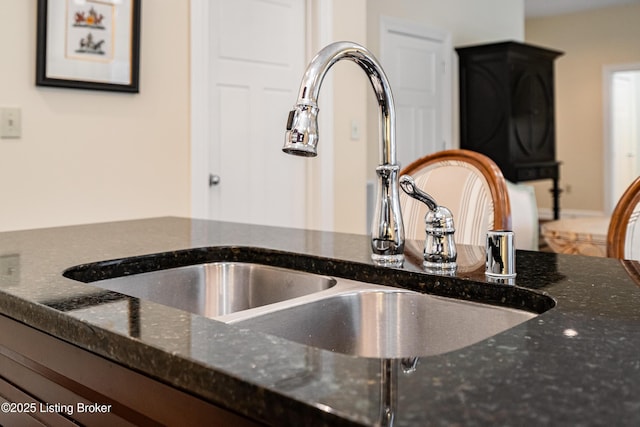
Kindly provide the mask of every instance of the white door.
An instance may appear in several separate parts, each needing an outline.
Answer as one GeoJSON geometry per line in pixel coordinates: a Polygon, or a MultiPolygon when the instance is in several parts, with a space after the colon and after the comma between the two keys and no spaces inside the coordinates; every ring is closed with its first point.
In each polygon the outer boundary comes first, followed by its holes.
{"type": "Polygon", "coordinates": [[[395,101],[397,121],[396,131],[397,149],[397,156],[401,167],[407,166],[412,161],[427,154],[446,149],[451,147],[451,87],[450,68],[451,46],[450,37],[445,33],[385,17],[382,22],[381,37],[381,62],[389,79],[395,101]]]}
{"type": "Polygon", "coordinates": [[[296,227],[305,227],[305,160],[298,157],[288,156],[281,151],[288,112],[297,99],[298,88],[305,67],[305,0],[212,0],[210,6],[210,71],[211,75],[209,100],[211,113],[209,163],[210,172],[217,182],[209,188],[209,217],[217,220],[296,227]]]}
{"type": "Polygon", "coordinates": [[[613,128],[614,148],[616,155],[616,172],[615,176],[617,199],[623,192],[637,176],[637,147],[638,139],[636,125],[636,116],[638,112],[636,108],[636,72],[615,72],[613,83],[613,128]]]}
{"type": "Polygon", "coordinates": [[[640,69],[625,69],[630,67],[622,65],[621,69],[609,69],[604,71],[608,78],[608,90],[609,98],[607,102],[609,118],[605,122],[609,128],[605,133],[610,140],[605,142],[609,154],[610,164],[608,168],[610,185],[607,192],[608,206],[608,212],[612,211],[622,194],[626,189],[640,173],[640,158],[638,154],[640,146],[640,124],[638,120],[640,112],[640,69]]]}

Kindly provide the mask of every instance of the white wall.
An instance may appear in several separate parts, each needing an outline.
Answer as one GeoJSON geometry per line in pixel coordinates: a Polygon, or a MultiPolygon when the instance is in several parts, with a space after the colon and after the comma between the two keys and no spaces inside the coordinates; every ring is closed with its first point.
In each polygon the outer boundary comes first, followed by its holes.
{"type": "Polygon", "coordinates": [[[15,140],[0,139],[0,230],[32,228],[165,215],[189,215],[189,77],[188,2],[183,0],[142,1],[140,94],[111,93],[81,90],[35,87],[36,30],[36,0],[3,0],[0,16],[0,106],[20,107],[22,111],[22,138],[15,140]]]}

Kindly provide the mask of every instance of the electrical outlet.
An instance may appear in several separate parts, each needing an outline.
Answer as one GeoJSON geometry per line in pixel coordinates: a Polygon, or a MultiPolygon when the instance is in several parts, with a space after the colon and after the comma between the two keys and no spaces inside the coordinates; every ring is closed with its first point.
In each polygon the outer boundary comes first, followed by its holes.
{"type": "Polygon", "coordinates": [[[0,137],[5,138],[21,138],[21,108],[0,108],[0,137]]]}

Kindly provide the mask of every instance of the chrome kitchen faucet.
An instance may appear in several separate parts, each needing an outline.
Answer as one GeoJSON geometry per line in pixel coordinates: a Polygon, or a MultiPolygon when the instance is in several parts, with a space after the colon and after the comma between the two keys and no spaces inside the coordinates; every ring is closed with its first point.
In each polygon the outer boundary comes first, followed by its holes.
{"type": "Polygon", "coordinates": [[[289,114],[283,151],[289,154],[312,157],[317,155],[318,131],[317,121],[318,109],[317,102],[320,89],[324,77],[331,66],[342,59],[348,59],[358,64],[365,71],[371,83],[379,105],[380,165],[375,169],[378,177],[377,201],[372,226],[372,258],[375,263],[383,265],[402,265],[404,258],[404,230],[399,200],[398,165],[396,159],[395,126],[395,109],[392,94],[387,77],[376,58],[364,47],[355,43],[342,41],[330,44],[321,50],[309,64],[301,82],[298,102],[289,114]]]}

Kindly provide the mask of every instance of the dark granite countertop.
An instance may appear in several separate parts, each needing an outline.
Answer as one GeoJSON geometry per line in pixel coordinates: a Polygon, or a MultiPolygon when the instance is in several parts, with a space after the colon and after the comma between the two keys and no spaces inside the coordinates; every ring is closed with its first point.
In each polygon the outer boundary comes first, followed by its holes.
{"type": "MultiPolygon", "coordinates": [[[[418,261],[408,258],[403,268],[389,269],[371,265],[368,236],[329,233],[175,218],[155,219],[0,233],[0,313],[221,406],[272,425],[375,425],[380,423],[382,366],[398,367],[399,361],[354,357],[310,347],[142,300],[133,316],[129,304],[96,287],[63,277],[63,271],[80,264],[152,254],[165,254],[137,259],[146,269],[214,259],[223,252],[258,257],[264,262],[439,294],[514,306],[538,304],[541,315],[495,336],[453,352],[420,358],[413,373],[397,372],[394,426],[455,425],[640,425],[640,266],[636,263],[610,259],[518,251],[516,286],[487,283],[475,249],[462,247],[460,268],[455,277],[425,275],[418,261]],[[557,305],[547,311],[542,297],[538,303],[531,292],[552,297],[557,305]],[[303,255],[295,258],[281,251],[303,255]]],[[[126,270],[132,266],[114,261],[109,268],[126,270]]]]}

